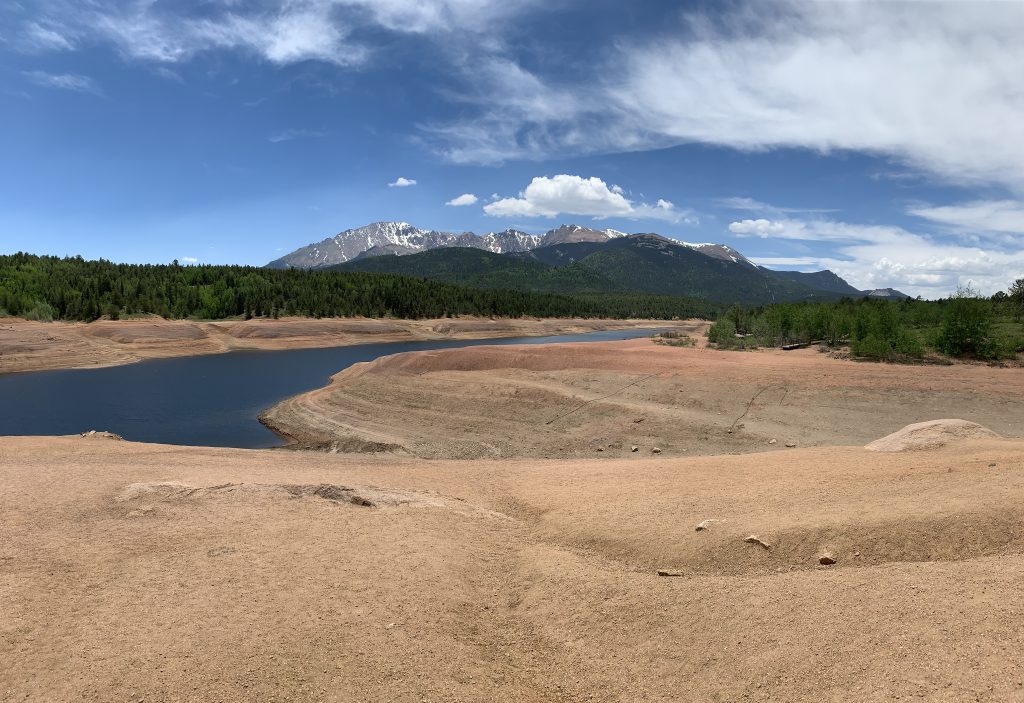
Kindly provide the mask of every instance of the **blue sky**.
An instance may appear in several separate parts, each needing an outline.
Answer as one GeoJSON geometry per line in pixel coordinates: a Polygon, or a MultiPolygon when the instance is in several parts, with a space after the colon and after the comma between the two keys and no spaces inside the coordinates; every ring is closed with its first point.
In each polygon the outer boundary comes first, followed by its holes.
{"type": "Polygon", "coordinates": [[[1024,273],[1024,3],[996,2],[598,2],[477,0],[18,0],[0,11],[0,253],[20,250],[136,262],[264,263],[291,249],[375,220],[403,220],[428,228],[484,232],[512,227],[539,233],[565,222],[730,244],[757,261],[776,268],[832,269],[860,288],[888,286],[934,298],[967,283],[991,294],[1024,273]]]}

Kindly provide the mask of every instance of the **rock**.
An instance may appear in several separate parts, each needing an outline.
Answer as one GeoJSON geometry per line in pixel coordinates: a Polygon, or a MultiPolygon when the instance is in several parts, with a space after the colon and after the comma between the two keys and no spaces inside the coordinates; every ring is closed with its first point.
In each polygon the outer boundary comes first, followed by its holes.
{"type": "Polygon", "coordinates": [[[596,450],[597,452],[601,452],[605,451],[603,447],[597,447],[596,450]]]}
{"type": "Polygon", "coordinates": [[[724,520],[718,519],[707,519],[699,523],[695,528],[697,532],[708,530],[712,525],[719,523],[724,522],[724,520]]]}
{"type": "Polygon", "coordinates": [[[682,572],[674,570],[664,569],[660,569],[656,571],[658,576],[667,577],[680,577],[684,575],[682,572]]]}
{"type": "Polygon", "coordinates": [[[655,454],[659,454],[663,451],[661,449],[657,447],[653,447],[650,451],[655,454]]]}
{"type": "Polygon", "coordinates": [[[777,440],[773,438],[774,439],[769,440],[768,444],[772,445],[777,444],[777,440]]]}
{"type": "Polygon", "coordinates": [[[836,559],[830,552],[825,552],[819,556],[818,560],[821,565],[832,565],[836,563],[836,559]]]}
{"type": "Polygon", "coordinates": [[[121,436],[111,432],[105,431],[90,430],[90,431],[80,433],[80,436],[84,438],[97,438],[101,439],[124,440],[121,436]]]}
{"type": "Polygon", "coordinates": [[[1000,435],[976,423],[960,419],[942,419],[908,425],[894,433],[868,444],[865,448],[872,451],[889,452],[915,451],[936,449],[955,442],[984,439],[998,439],[1000,435]]]}
{"type": "Polygon", "coordinates": [[[784,447],[790,448],[794,448],[797,446],[795,442],[786,442],[784,447]]]}
{"type": "Polygon", "coordinates": [[[761,547],[766,550],[770,550],[770,545],[759,538],[755,535],[751,535],[744,539],[744,542],[757,545],[761,547]]]}
{"type": "Polygon", "coordinates": [[[630,451],[635,453],[639,451],[639,447],[635,445],[632,445],[630,451]]]}

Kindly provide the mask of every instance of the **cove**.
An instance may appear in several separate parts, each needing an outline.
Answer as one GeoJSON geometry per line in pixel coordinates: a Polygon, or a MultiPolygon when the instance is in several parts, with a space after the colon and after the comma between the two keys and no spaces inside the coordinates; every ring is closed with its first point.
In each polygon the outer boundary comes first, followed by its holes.
{"type": "Polygon", "coordinates": [[[277,351],[236,351],[222,354],[156,359],[116,367],[44,371],[0,375],[0,435],[69,435],[94,429],[113,432],[131,441],[183,445],[258,448],[281,446],[285,441],[258,422],[259,413],[285,398],[326,385],[332,375],[354,364],[396,353],[486,345],[512,345],[621,340],[651,335],[655,330],[627,329],[541,337],[405,342],[277,351]]]}

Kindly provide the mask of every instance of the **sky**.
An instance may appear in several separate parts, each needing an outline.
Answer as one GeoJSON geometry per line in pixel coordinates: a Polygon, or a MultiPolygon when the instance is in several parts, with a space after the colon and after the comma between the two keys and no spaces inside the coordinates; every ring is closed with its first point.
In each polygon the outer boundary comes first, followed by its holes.
{"type": "Polygon", "coordinates": [[[429,229],[484,232],[515,228],[538,234],[566,222],[731,245],[762,266],[809,271],[830,268],[859,288],[891,287],[933,299],[966,285],[990,295],[1024,274],[1024,2],[881,2],[521,0],[5,0],[0,18],[0,254],[20,251],[134,262],[266,263],[297,247],[376,220],[401,220],[429,229]]]}

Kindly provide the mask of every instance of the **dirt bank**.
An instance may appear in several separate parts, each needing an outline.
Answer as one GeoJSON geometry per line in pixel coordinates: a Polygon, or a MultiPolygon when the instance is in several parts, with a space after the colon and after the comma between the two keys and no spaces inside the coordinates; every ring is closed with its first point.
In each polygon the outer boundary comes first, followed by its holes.
{"type": "Polygon", "coordinates": [[[473,348],[393,355],[340,372],[327,387],[286,400],[265,414],[265,424],[297,441],[297,446],[352,451],[382,451],[432,458],[537,457],[643,457],[657,448],[666,456],[782,450],[787,446],[863,445],[913,422],[954,416],[979,423],[1005,436],[1024,437],[1024,374],[1020,370],[971,365],[913,367],[837,360],[815,350],[739,352],[659,345],[648,339],[551,346],[473,348]]]}
{"type": "Polygon", "coordinates": [[[703,329],[706,323],[633,320],[549,319],[499,319],[464,317],[432,320],[335,319],[283,318],[207,322],[173,321],[159,319],[104,321],[89,323],[42,323],[0,317],[0,373],[49,369],[112,366],[151,358],[218,353],[242,349],[281,349],[340,346],[366,343],[448,339],[473,339],[568,334],[617,329],[646,328],[669,328],[703,329]]]}
{"type": "Polygon", "coordinates": [[[1024,557],[1024,441],[959,441],[937,450],[887,453],[847,447],[721,457],[460,462],[158,446],[77,438],[0,438],[0,662],[0,699],[46,701],[179,700],[420,701],[886,701],[898,699],[1019,701],[1024,694],[1024,611],[1020,599],[1024,557]]]}

